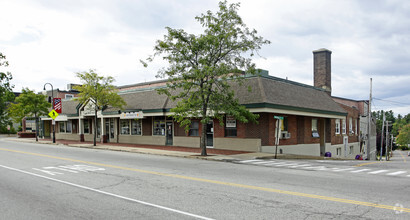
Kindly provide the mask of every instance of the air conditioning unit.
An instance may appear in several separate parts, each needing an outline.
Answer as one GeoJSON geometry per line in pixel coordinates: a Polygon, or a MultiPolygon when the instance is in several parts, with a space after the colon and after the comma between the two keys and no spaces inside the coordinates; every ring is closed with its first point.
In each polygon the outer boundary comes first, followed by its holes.
{"type": "Polygon", "coordinates": [[[281,135],[281,138],[284,139],[290,139],[291,137],[291,133],[285,132],[284,131],[281,135]]]}

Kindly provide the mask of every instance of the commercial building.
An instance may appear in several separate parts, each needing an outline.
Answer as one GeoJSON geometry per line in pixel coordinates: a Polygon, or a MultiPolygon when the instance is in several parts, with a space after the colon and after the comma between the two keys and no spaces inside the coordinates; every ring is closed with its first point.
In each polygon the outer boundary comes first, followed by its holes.
{"type": "MultiPolygon", "coordinates": [[[[243,86],[231,81],[231,87],[235,92],[240,104],[244,105],[250,111],[260,115],[259,123],[255,124],[251,123],[245,124],[239,122],[229,115],[225,115],[223,127],[216,119],[206,125],[206,141],[207,147],[255,152],[274,152],[277,138],[279,140],[277,153],[319,156],[329,151],[333,157],[352,158],[361,153],[360,146],[361,113],[358,108],[335,102],[331,96],[331,51],[324,49],[313,51],[314,57],[314,86],[307,85],[271,76],[265,70],[258,76],[245,76],[243,86]],[[249,92],[248,87],[253,88],[249,92]]],[[[171,101],[166,95],[159,95],[156,90],[165,86],[165,80],[118,87],[119,94],[127,104],[124,110],[108,108],[98,112],[97,127],[94,126],[94,106],[92,101],[85,103],[69,100],[62,100],[62,114],[56,118],[57,129],[56,138],[83,141],[92,141],[95,131],[99,142],[106,142],[181,146],[198,148],[200,144],[201,126],[200,119],[193,119],[189,132],[185,132],[184,128],[172,119],[170,110],[176,106],[176,102],[171,101]]]]}

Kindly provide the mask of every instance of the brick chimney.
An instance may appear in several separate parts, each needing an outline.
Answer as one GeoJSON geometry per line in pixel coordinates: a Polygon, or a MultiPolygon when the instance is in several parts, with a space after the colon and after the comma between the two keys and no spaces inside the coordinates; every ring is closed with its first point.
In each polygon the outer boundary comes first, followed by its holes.
{"type": "Polygon", "coordinates": [[[324,89],[331,97],[331,51],[327,49],[324,48],[313,51],[314,59],[314,87],[320,88],[324,89]]]}

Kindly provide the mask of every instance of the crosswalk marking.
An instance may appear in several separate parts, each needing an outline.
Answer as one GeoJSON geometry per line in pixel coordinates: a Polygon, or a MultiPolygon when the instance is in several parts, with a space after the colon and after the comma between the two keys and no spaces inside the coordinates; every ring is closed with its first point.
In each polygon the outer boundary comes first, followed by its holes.
{"type": "Polygon", "coordinates": [[[248,164],[252,165],[256,165],[268,167],[281,167],[294,168],[308,170],[323,171],[342,172],[357,173],[376,174],[380,174],[389,176],[393,176],[410,177],[408,171],[402,170],[397,171],[391,170],[374,170],[366,168],[362,169],[355,167],[349,167],[345,166],[339,167],[327,167],[320,164],[313,165],[311,164],[301,163],[297,161],[287,161],[272,159],[268,160],[258,159],[251,159],[253,160],[234,161],[234,163],[248,164]]]}
{"type": "Polygon", "coordinates": [[[378,171],[369,172],[369,174],[376,174],[384,172],[387,172],[389,170],[376,170],[378,171]]]}
{"type": "Polygon", "coordinates": [[[358,173],[366,171],[370,171],[370,169],[362,169],[358,170],[350,171],[352,173],[358,173]]]}
{"type": "Polygon", "coordinates": [[[386,174],[387,175],[397,175],[405,173],[407,173],[407,171],[399,171],[395,172],[386,174]]]}

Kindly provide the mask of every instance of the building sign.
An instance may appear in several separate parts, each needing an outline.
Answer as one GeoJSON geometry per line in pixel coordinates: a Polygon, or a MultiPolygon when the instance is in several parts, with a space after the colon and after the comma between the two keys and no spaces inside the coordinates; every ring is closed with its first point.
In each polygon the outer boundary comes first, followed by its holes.
{"type": "Polygon", "coordinates": [[[57,113],[61,114],[62,111],[62,107],[61,98],[53,98],[53,108],[57,113]]]}
{"type": "Polygon", "coordinates": [[[84,116],[94,116],[95,114],[95,104],[91,101],[89,102],[88,102],[86,106],[85,106],[83,111],[82,114],[84,116]]]}
{"type": "Polygon", "coordinates": [[[229,128],[236,128],[236,119],[232,116],[226,116],[226,127],[229,128]]]}
{"type": "Polygon", "coordinates": [[[142,119],[143,117],[143,112],[141,111],[137,112],[125,112],[121,113],[120,118],[121,119],[142,119]]]}

